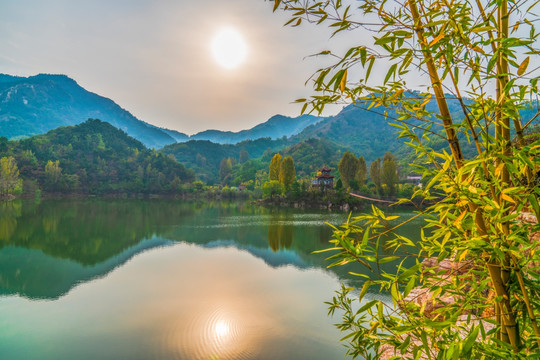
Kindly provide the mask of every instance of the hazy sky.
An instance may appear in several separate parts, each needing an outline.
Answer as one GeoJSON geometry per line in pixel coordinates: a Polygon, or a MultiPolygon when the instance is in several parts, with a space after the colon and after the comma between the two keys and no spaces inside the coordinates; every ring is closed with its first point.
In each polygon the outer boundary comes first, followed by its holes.
{"type": "MultiPolygon", "coordinates": [[[[303,85],[309,76],[322,64],[323,60],[305,57],[329,47],[329,30],[321,26],[282,27],[287,15],[271,13],[273,3],[261,0],[5,0],[0,1],[0,73],[27,76],[42,73],[67,74],[88,90],[110,98],[143,121],[191,134],[206,129],[241,130],[265,121],[273,114],[298,115],[300,106],[291,102],[297,98],[309,96],[312,92],[311,85],[303,85]],[[210,47],[213,38],[220,29],[227,26],[234,27],[242,34],[248,47],[247,59],[241,67],[234,70],[227,70],[219,66],[212,57],[210,47]]],[[[344,38],[332,39],[332,44],[339,44],[344,38]]]]}

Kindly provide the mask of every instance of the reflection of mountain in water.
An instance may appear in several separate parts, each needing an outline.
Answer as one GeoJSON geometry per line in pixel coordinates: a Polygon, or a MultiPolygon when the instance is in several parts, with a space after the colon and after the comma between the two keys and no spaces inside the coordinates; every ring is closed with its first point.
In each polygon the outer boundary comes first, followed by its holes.
{"type": "Polygon", "coordinates": [[[8,295],[17,294],[31,298],[57,298],[65,294],[78,284],[102,277],[126,262],[139,253],[158,246],[164,246],[172,242],[159,238],[147,239],[132,247],[128,248],[118,255],[112,257],[98,264],[90,266],[85,266],[75,261],[55,258],[45,254],[41,251],[17,247],[1,249],[0,254],[0,295],[8,295]]]}
{"type": "Polygon", "coordinates": [[[158,237],[161,230],[171,225],[180,223],[185,216],[186,209],[181,207],[162,207],[159,202],[143,201],[46,201],[40,204],[18,202],[0,203],[0,295],[15,294],[32,298],[56,298],[64,294],[79,283],[103,276],[126,262],[135,255],[148,249],[172,242],[158,237]]]}
{"type": "MultiPolygon", "coordinates": [[[[325,221],[337,224],[344,220],[345,214],[296,213],[289,210],[270,210],[254,206],[224,203],[198,205],[172,201],[104,200],[65,201],[46,201],[40,204],[14,202],[0,204],[0,295],[16,294],[31,298],[58,298],[80,283],[104,276],[136,255],[149,249],[177,241],[191,243],[205,247],[236,247],[264,260],[271,267],[290,265],[300,268],[325,268],[328,263],[324,260],[327,254],[312,254],[312,252],[327,247],[331,232],[325,221]]],[[[364,269],[339,267],[330,269],[340,278],[350,280],[354,278],[347,271],[360,272],[364,269]]]]}
{"type": "Polygon", "coordinates": [[[276,267],[288,265],[293,265],[299,268],[307,268],[311,265],[308,263],[295,251],[287,250],[277,252],[269,248],[261,248],[254,246],[239,244],[233,240],[223,241],[225,240],[217,240],[205,244],[205,247],[210,248],[221,248],[232,247],[246,251],[255,256],[264,260],[269,266],[276,267]]]}

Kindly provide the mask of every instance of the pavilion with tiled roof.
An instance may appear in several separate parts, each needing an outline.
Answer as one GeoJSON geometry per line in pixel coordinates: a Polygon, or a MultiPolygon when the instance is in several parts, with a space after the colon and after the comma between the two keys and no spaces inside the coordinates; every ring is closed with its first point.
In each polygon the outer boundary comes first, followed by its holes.
{"type": "Polygon", "coordinates": [[[314,186],[329,187],[333,187],[333,179],[336,177],[332,175],[329,173],[333,170],[325,166],[323,168],[319,169],[316,178],[312,181],[312,185],[314,186]]]}

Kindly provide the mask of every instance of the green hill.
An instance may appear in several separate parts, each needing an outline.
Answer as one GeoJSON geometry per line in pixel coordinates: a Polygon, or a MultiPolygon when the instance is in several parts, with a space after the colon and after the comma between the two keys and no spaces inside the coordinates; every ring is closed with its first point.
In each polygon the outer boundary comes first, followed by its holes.
{"type": "Polygon", "coordinates": [[[266,154],[270,154],[290,144],[287,139],[272,140],[268,137],[255,140],[248,140],[235,144],[218,144],[208,141],[190,141],[183,143],[172,144],[163,148],[161,152],[167,155],[173,155],[176,160],[195,172],[198,178],[209,184],[213,184],[219,182],[219,169],[221,160],[225,158],[230,158],[235,162],[241,162],[240,153],[243,151],[247,152],[247,159],[254,159],[259,158],[266,154]]]}
{"type": "Polygon", "coordinates": [[[297,176],[301,177],[310,176],[319,169],[325,166],[337,169],[337,166],[344,152],[349,149],[324,139],[308,139],[283,149],[280,153],[284,156],[291,156],[294,161],[297,176]]]}
{"type": "Polygon", "coordinates": [[[172,191],[182,183],[192,181],[195,177],[193,172],[165,155],[154,150],[147,149],[142,143],[106,122],[91,119],[77,126],[60,127],[45,134],[17,141],[9,141],[5,138],[0,138],[0,156],[14,156],[20,170],[21,177],[25,180],[33,182],[42,189],[54,192],[76,192],[96,194],[127,192],[158,193],[172,191]]]}

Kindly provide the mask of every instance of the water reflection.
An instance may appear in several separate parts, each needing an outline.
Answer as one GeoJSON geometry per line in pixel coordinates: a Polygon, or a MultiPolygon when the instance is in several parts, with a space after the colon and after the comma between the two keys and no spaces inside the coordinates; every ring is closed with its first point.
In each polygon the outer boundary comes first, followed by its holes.
{"type": "Polygon", "coordinates": [[[98,281],[90,282],[54,301],[32,301],[18,297],[3,298],[0,302],[0,347],[3,358],[12,360],[25,359],[210,359],[342,359],[344,351],[338,341],[339,333],[332,325],[332,319],[326,317],[326,307],[323,302],[338,286],[337,279],[320,270],[299,271],[292,267],[273,268],[247,253],[238,249],[204,248],[184,243],[149,251],[98,281]]]}
{"type": "Polygon", "coordinates": [[[17,218],[21,216],[21,212],[22,206],[21,202],[15,202],[0,202],[0,243],[4,244],[8,243],[17,228],[17,218]]]}
{"type": "MultiPolygon", "coordinates": [[[[346,214],[317,213],[271,210],[245,204],[188,204],[175,201],[44,201],[39,204],[15,202],[0,205],[0,295],[21,295],[0,297],[0,352],[8,359],[150,359],[334,359],[343,357],[343,350],[338,342],[339,334],[332,326],[324,303],[342,281],[355,282],[349,271],[361,272],[365,269],[338,267],[327,270],[326,254],[311,254],[316,250],[326,247],[332,231],[324,222],[339,224],[346,218],[346,214]]],[[[411,221],[409,231],[418,225],[411,221]]]]}
{"type": "Polygon", "coordinates": [[[158,202],[124,201],[94,201],[45,201],[39,204],[18,202],[0,203],[2,210],[0,214],[0,231],[2,235],[0,248],[6,246],[40,250],[44,253],[57,258],[72,260],[84,265],[95,265],[121,253],[126,249],[144,240],[160,234],[160,228],[167,225],[180,224],[187,209],[180,207],[163,206],[158,202]]]}
{"type": "MultiPolygon", "coordinates": [[[[329,264],[324,260],[329,254],[312,254],[312,252],[327,247],[332,230],[324,222],[338,224],[345,220],[346,213],[314,213],[289,210],[267,209],[247,204],[223,203],[192,204],[172,201],[106,200],[65,201],[44,201],[39,204],[23,202],[0,203],[0,294],[17,294],[32,298],[56,298],[63,295],[76,285],[104,275],[128,261],[137,254],[152,248],[178,242],[192,243],[205,247],[235,247],[263,260],[269,265],[275,267],[290,265],[300,268],[325,268],[329,264]]],[[[329,269],[345,282],[361,281],[348,273],[367,271],[356,264],[349,267],[337,267],[329,269]]],[[[408,226],[413,229],[418,225],[412,222],[408,226]]],[[[384,264],[387,268],[393,264],[384,264]]]]}
{"type": "Polygon", "coordinates": [[[268,228],[268,242],[271,249],[275,252],[279,251],[281,249],[290,249],[293,242],[294,234],[294,230],[293,219],[292,214],[285,212],[274,212],[271,216],[269,221],[268,228]]]}
{"type": "Polygon", "coordinates": [[[259,346],[254,326],[250,324],[254,319],[244,313],[237,311],[228,311],[221,307],[209,313],[204,313],[200,316],[196,318],[185,328],[176,329],[183,334],[180,341],[173,345],[178,348],[179,358],[200,359],[248,359],[253,357],[255,351],[259,346]]]}

